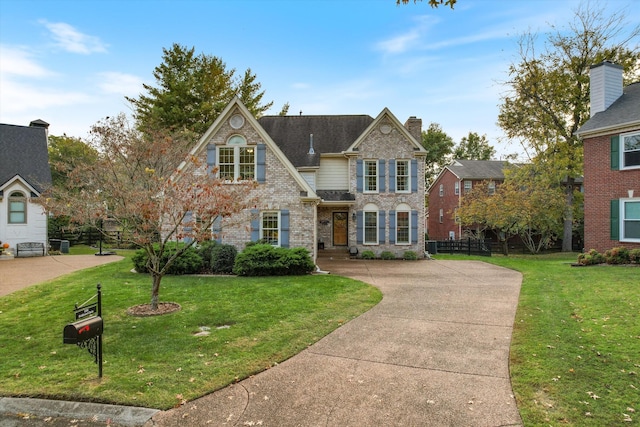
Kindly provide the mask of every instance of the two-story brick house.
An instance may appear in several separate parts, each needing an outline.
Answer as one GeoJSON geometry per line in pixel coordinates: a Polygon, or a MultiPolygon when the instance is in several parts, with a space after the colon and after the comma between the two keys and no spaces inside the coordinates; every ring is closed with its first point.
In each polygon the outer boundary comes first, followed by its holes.
{"type": "Polygon", "coordinates": [[[461,225],[456,219],[455,213],[461,202],[461,198],[477,184],[486,180],[489,184],[489,191],[495,191],[496,186],[504,181],[504,169],[507,165],[507,161],[487,160],[455,160],[450,164],[444,167],[427,191],[429,200],[427,232],[430,240],[454,240],[462,238],[464,230],[461,225]]]}
{"type": "Polygon", "coordinates": [[[234,99],[199,140],[191,153],[202,157],[231,186],[235,180],[252,179],[258,182],[253,195],[258,201],[255,206],[232,218],[225,218],[214,225],[213,235],[220,242],[232,244],[242,251],[246,242],[264,239],[277,246],[307,248],[315,260],[319,250],[340,249],[361,253],[371,249],[377,256],[387,250],[400,257],[408,250],[422,256],[424,249],[424,149],[419,142],[421,137],[421,120],[411,117],[404,126],[386,107],[375,119],[367,115],[285,116],[265,116],[256,120],[239,99],[234,99]]]}
{"type": "Polygon", "coordinates": [[[576,132],[584,141],[584,245],[586,250],[595,249],[601,252],[614,247],[623,246],[630,248],[640,248],[640,82],[623,87],[623,68],[607,61],[592,67],[590,71],[590,88],[591,118],[576,132]]]}

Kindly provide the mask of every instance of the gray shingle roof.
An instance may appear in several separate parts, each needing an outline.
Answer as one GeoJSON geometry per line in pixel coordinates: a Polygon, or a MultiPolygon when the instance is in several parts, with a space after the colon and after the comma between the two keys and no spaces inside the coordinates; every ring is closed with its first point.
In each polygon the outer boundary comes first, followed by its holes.
{"type": "Polygon", "coordinates": [[[43,127],[0,124],[0,187],[15,176],[19,175],[40,193],[48,186],[52,184],[51,173],[48,160],[47,139],[46,129],[43,127]]]}
{"type": "Polygon", "coordinates": [[[640,82],[626,86],[623,90],[623,94],[608,108],[604,111],[597,113],[592,117],[576,132],[578,135],[590,132],[624,125],[636,122],[640,122],[640,82]]]}
{"type": "Polygon", "coordinates": [[[375,120],[369,115],[327,115],[309,116],[301,115],[299,116],[263,116],[258,121],[263,128],[288,158],[295,167],[317,167],[320,163],[320,154],[339,153],[346,150],[364,131],[375,120]],[[310,137],[313,133],[313,147],[316,154],[309,154],[310,137]]]}
{"type": "Polygon", "coordinates": [[[447,168],[453,172],[459,179],[465,179],[480,180],[489,179],[504,180],[504,175],[503,170],[509,163],[505,161],[487,160],[489,161],[479,160],[454,160],[447,168]]]}

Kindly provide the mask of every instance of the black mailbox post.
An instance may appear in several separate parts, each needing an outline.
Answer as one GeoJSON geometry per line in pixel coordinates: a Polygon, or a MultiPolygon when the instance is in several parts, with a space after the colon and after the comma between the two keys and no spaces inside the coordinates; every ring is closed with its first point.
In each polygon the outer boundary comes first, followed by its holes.
{"type": "Polygon", "coordinates": [[[63,344],[75,344],[79,347],[86,348],[91,355],[95,357],[95,362],[98,366],[99,377],[102,378],[102,339],[103,329],[101,285],[97,284],[97,294],[88,300],[90,301],[97,296],[97,302],[89,304],[85,303],[80,307],[76,304],[74,309],[76,322],[68,323],[63,330],[63,344]]]}
{"type": "Polygon", "coordinates": [[[102,335],[103,327],[103,320],[100,316],[97,316],[67,324],[63,331],[63,340],[64,344],[77,344],[91,339],[98,336],[102,335]]]}

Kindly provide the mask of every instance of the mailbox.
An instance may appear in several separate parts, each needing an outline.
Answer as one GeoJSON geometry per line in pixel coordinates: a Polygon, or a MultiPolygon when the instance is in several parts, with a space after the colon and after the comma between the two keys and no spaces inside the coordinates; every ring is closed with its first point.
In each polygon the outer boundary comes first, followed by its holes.
{"type": "Polygon", "coordinates": [[[103,319],[99,316],[89,318],[68,324],[64,327],[63,334],[63,344],[77,344],[95,337],[102,335],[103,329],[103,319]]]}

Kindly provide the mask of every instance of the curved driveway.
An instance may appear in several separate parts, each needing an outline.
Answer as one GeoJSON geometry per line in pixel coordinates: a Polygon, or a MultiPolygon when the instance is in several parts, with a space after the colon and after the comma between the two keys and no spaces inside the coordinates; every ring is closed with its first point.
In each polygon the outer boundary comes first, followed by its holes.
{"type": "Polygon", "coordinates": [[[327,258],[318,260],[320,267],[330,273],[358,279],[376,286],[384,293],[383,301],[368,312],[344,325],[301,353],[273,368],[173,410],[157,413],[146,426],[367,426],[522,426],[512,391],[509,376],[509,347],[522,277],[516,272],[477,261],[371,261],[327,258]]]}

